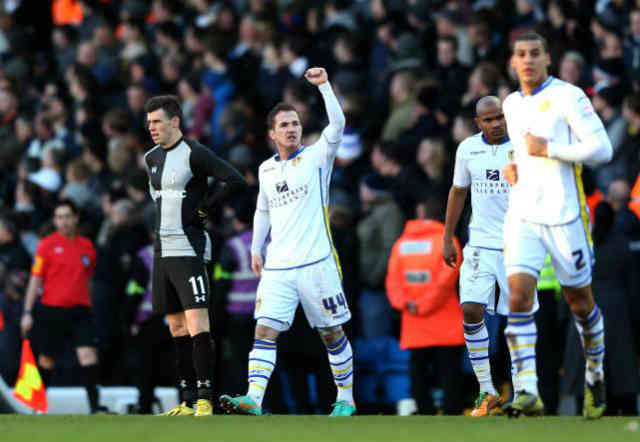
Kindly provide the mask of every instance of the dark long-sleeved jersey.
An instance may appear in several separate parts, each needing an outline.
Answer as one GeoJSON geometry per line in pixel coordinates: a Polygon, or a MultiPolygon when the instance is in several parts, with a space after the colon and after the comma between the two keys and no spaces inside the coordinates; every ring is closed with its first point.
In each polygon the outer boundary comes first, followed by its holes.
{"type": "Polygon", "coordinates": [[[204,205],[210,205],[227,194],[246,187],[246,182],[237,170],[214,154],[211,150],[196,142],[182,139],[168,149],[158,145],[147,152],[144,158],[149,178],[150,194],[156,205],[155,248],[156,257],[169,257],[197,256],[207,260],[211,260],[211,241],[197,212],[204,205]],[[212,195],[209,191],[208,176],[224,182],[225,186],[212,195]]]}

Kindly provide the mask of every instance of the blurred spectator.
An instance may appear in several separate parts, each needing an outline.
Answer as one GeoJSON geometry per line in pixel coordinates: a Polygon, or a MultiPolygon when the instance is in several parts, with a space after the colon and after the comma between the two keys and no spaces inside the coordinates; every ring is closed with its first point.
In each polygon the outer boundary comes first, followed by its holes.
{"type": "MultiPolygon", "coordinates": [[[[431,388],[435,383],[444,389],[443,414],[459,414],[462,409],[462,390],[461,385],[464,339],[461,326],[462,316],[456,289],[459,270],[448,267],[442,259],[442,246],[444,234],[444,201],[438,194],[430,197],[417,208],[418,219],[408,221],[402,235],[395,243],[391,253],[386,281],[387,293],[392,306],[402,312],[401,349],[411,349],[411,371],[412,391],[420,414],[436,414],[436,407],[430,398],[431,388]],[[436,373],[435,378],[428,375],[432,364],[436,373]]],[[[456,239],[457,257],[462,255],[456,239]]]]}
{"type": "Polygon", "coordinates": [[[255,211],[255,204],[254,197],[248,195],[234,200],[227,209],[232,222],[233,232],[232,236],[226,241],[215,269],[214,276],[217,295],[217,302],[224,304],[225,335],[223,341],[223,347],[228,350],[223,353],[223,361],[224,367],[221,371],[224,378],[221,385],[233,394],[240,394],[245,387],[245,381],[248,364],[248,356],[253,343],[253,315],[256,293],[259,279],[251,270],[251,248],[253,216],[255,211]]]}
{"type": "Polygon", "coordinates": [[[357,233],[359,244],[360,279],[362,288],[358,303],[359,327],[362,338],[356,346],[356,361],[359,357],[360,408],[366,408],[375,404],[379,405],[395,406],[397,402],[408,397],[408,384],[400,388],[392,388],[392,383],[403,385],[408,383],[408,358],[400,354],[393,327],[393,312],[385,293],[384,281],[390,252],[394,242],[402,232],[404,217],[402,211],[393,200],[386,179],[376,174],[369,174],[362,179],[360,186],[360,202],[364,216],[357,225],[357,233]],[[383,361],[367,356],[370,352],[387,354],[383,361]],[[385,386],[384,398],[377,398],[376,391],[378,386],[385,386]],[[401,379],[388,377],[394,372],[398,374],[401,379]]]}
{"type": "Polygon", "coordinates": [[[631,239],[640,239],[640,221],[636,215],[627,207],[630,200],[630,187],[628,182],[623,179],[618,179],[611,182],[607,190],[607,193],[605,198],[613,210],[615,215],[611,230],[613,233],[625,236],[631,239]]]}
{"type": "Polygon", "coordinates": [[[605,165],[599,167],[596,172],[596,180],[598,188],[606,190],[613,179],[627,176],[627,160],[622,153],[621,148],[626,137],[627,131],[627,123],[622,114],[620,104],[619,90],[616,88],[603,88],[597,90],[592,99],[594,108],[600,117],[605,127],[613,148],[613,156],[612,161],[605,165]]]}
{"type": "Polygon", "coordinates": [[[382,132],[382,141],[395,141],[402,132],[409,128],[412,120],[411,118],[416,102],[415,77],[413,73],[409,71],[399,71],[393,74],[389,91],[390,103],[390,114],[384,125],[382,132]]]}
{"type": "Polygon", "coordinates": [[[585,62],[584,57],[577,52],[573,51],[567,51],[561,59],[559,70],[559,78],[562,80],[579,87],[583,87],[583,81],[585,62]]]}

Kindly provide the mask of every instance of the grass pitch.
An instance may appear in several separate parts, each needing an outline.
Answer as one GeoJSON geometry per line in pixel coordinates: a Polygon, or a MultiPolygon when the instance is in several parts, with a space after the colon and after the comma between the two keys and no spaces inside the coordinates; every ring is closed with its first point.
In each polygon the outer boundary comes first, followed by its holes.
{"type": "Polygon", "coordinates": [[[341,442],[360,441],[496,441],[640,441],[640,418],[606,418],[596,421],[585,421],[578,417],[553,417],[509,419],[502,417],[483,419],[473,419],[466,417],[444,417],[422,416],[404,417],[382,416],[357,416],[350,418],[328,418],[324,416],[289,416],[275,415],[259,417],[231,416],[218,415],[208,418],[144,416],[87,416],[67,415],[55,416],[0,415],[0,441],[208,441],[283,441],[320,442],[337,441],[341,442]]]}

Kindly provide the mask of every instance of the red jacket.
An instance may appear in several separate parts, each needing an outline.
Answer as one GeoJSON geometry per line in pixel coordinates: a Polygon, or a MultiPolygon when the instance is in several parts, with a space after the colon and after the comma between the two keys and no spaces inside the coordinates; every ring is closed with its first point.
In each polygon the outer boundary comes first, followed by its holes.
{"type": "Polygon", "coordinates": [[[457,250],[458,262],[455,269],[446,265],[442,257],[442,244],[444,233],[444,224],[430,220],[412,220],[407,222],[403,234],[395,243],[391,253],[386,280],[386,288],[391,305],[402,312],[401,341],[401,348],[406,349],[440,346],[455,346],[464,344],[462,324],[463,320],[462,312],[457,294],[458,269],[461,258],[461,251],[458,242],[454,240],[457,250]],[[410,314],[405,305],[411,300],[416,300],[418,307],[418,314],[410,314]]]}

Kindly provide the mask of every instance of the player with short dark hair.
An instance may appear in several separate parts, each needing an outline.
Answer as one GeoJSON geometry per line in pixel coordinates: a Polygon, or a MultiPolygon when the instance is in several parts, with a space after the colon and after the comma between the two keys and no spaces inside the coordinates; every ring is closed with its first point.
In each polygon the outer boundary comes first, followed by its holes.
{"type": "Polygon", "coordinates": [[[532,309],[536,283],[548,252],[581,338],[586,362],[583,416],[588,419],[600,418],[606,407],[606,398],[603,365],[605,351],[604,326],[602,315],[594,300],[591,287],[594,259],[587,204],[581,175],[582,165],[597,166],[611,160],[613,150],[606,132],[589,99],[580,88],[548,75],[548,67],[551,62],[545,39],[537,34],[528,32],[515,40],[511,62],[521,88],[507,97],[503,104],[509,135],[514,147],[514,162],[505,166],[504,175],[512,185],[504,229],[505,263],[510,293],[510,312],[505,332],[512,360],[516,364],[521,391],[513,405],[512,414],[540,414],[544,407],[538,395],[535,348],[537,331],[532,309]]]}
{"type": "Polygon", "coordinates": [[[153,312],[166,315],[175,344],[181,403],[165,414],[172,416],[183,415],[207,416],[212,414],[211,400],[214,353],[209,325],[210,286],[205,262],[211,260],[211,241],[203,226],[203,215],[216,203],[230,193],[243,191],[247,182],[232,166],[218,157],[208,148],[194,141],[185,140],[181,131],[182,111],[177,96],[164,95],[150,98],[145,105],[148,128],[155,145],[143,158],[149,176],[150,192],[156,206],[156,219],[153,272],[153,312]],[[209,188],[208,177],[215,177],[214,186],[221,180],[225,185],[209,188]],[[194,412],[193,401],[197,405],[194,412]]]}
{"type": "Polygon", "coordinates": [[[21,319],[21,327],[23,335],[27,335],[35,324],[35,342],[40,370],[45,386],[49,382],[55,366],[55,359],[60,356],[69,335],[76,352],[92,413],[103,411],[105,407],[100,407],[97,386],[99,374],[98,358],[96,348],[97,336],[91,310],[90,283],[96,263],[96,252],[91,240],[77,233],[79,218],[78,209],[72,201],[64,199],[56,203],[53,213],[53,222],[57,230],[53,233],[41,239],[37,248],[25,299],[23,315],[21,319]],[[36,306],[36,299],[42,290],[41,301],[36,306]]]}

